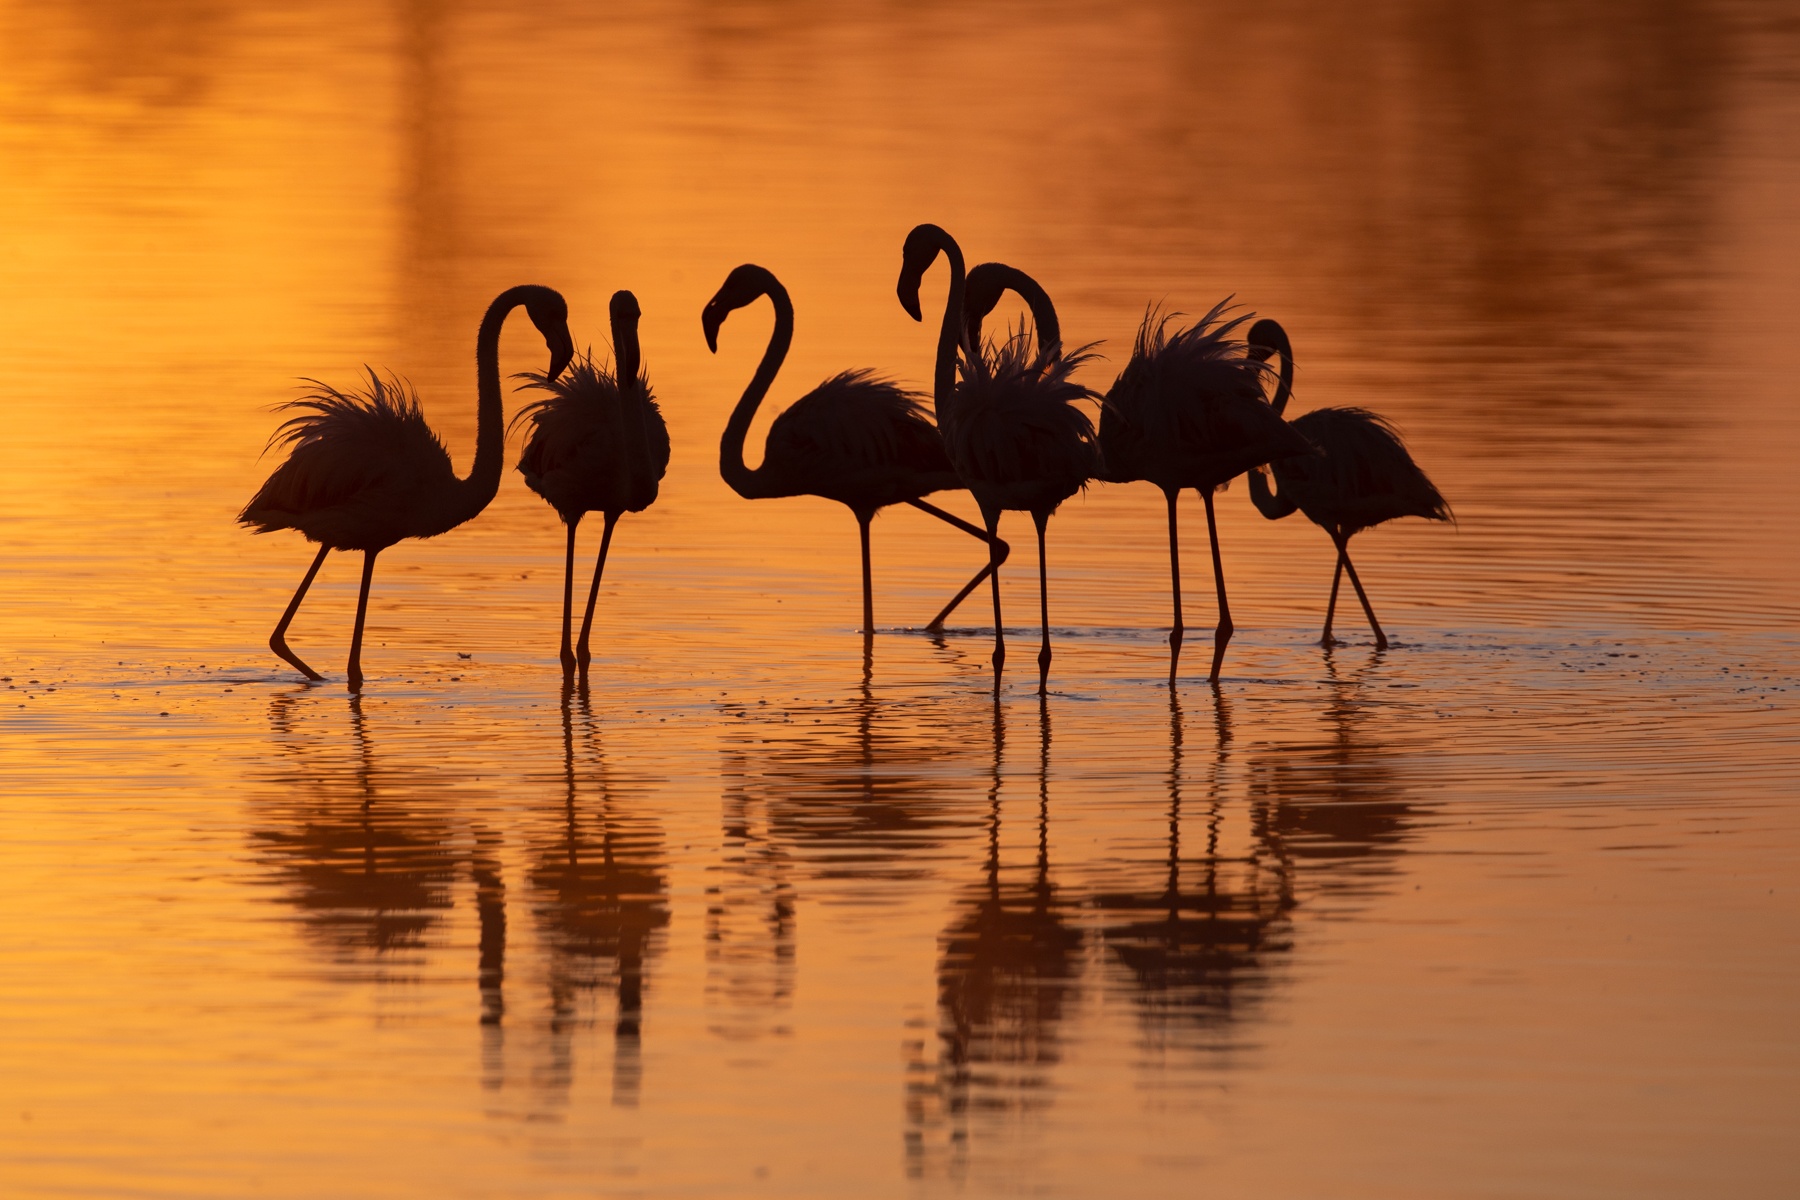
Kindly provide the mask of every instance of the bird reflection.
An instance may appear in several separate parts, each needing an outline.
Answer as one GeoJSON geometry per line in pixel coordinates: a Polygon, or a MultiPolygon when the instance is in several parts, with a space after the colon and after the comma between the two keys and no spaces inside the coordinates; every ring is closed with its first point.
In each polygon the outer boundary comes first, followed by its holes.
{"type": "Polygon", "coordinates": [[[563,819],[556,837],[533,849],[534,864],[528,876],[533,916],[547,951],[551,1009],[549,1065],[539,1080],[547,1090],[564,1099],[573,1080],[573,1035],[582,1022],[581,1000],[609,985],[616,995],[612,1099],[615,1105],[635,1107],[641,1078],[640,1041],[647,968],[661,948],[662,932],[670,922],[666,854],[660,827],[650,818],[620,810],[584,689],[578,697],[585,743],[598,789],[598,803],[584,812],[576,751],[575,696],[565,688],[562,706],[565,793],[563,819]]]}
{"type": "Polygon", "coordinates": [[[1061,1058],[1059,1027],[1078,990],[1083,934],[1070,923],[1070,906],[1052,880],[1049,850],[1049,772],[1051,724],[1047,698],[1040,696],[1038,793],[1035,856],[1030,874],[1023,880],[1008,879],[1002,865],[1001,832],[1005,715],[998,696],[993,703],[993,757],[988,801],[987,850],[980,882],[966,890],[951,924],[942,936],[938,973],[938,1051],[935,1071],[920,1060],[909,1064],[908,1113],[909,1172],[917,1177],[925,1171],[925,1132],[948,1125],[952,1154],[951,1173],[958,1173],[967,1144],[967,1120],[973,1111],[1033,1110],[1045,1105],[1050,1070],[1061,1058]]]}
{"type": "Polygon", "coordinates": [[[1197,814],[1184,809],[1184,724],[1178,691],[1169,689],[1170,762],[1167,778],[1167,852],[1157,884],[1098,893],[1090,902],[1103,913],[1103,937],[1113,959],[1127,971],[1144,1027],[1154,1043],[1162,1041],[1172,1024],[1207,1027],[1238,1018],[1250,997],[1261,994],[1267,959],[1290,949],[1288,914],[1294,903],[1285,860],[1271,847],[1253,840],[1235,841],[1226,834],[1226,767],[1232,739],[1228,699],[1216,690],[1213,696],[1216,737],[1211,776],[1197,814]],[[1183,832],[1191,837],[1184,861],[1183,832]],[[1197,851],[1191,844],[1195,831],[1200,835],[1197,851]],[[1190,829],[1196,814],[1200,830],[1190,829]]]}

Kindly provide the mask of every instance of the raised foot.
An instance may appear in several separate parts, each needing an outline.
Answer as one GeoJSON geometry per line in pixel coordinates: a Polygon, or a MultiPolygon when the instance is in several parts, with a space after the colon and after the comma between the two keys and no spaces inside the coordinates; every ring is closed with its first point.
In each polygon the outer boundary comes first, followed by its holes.
{"type": "Polygon", "coordinates": [[[269,644],[272,651],[280,658],[299,671],[309,680],[315,682],[322,681],[324,677],[305,663],[286,645],[285,641],[278,637],[273,637],[269,644]]]}

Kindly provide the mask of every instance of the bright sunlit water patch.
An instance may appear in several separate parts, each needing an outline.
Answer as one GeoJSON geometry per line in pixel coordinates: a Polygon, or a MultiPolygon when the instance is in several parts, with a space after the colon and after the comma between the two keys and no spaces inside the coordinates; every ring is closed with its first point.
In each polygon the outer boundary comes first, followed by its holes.
{"type": "MultiPolygon", "coordinates": [[[[0,991],[0,1191],[9,1196],[769,1195],[1786,1196],[1797,1188],[1800,819],[1797,312],[1800,41],[1763,8],[1717,3],[1240,9],[1175,4],[864,8],[807,4],[557,6],[122,4],[0,7],[0,991]],[[901,237],[924,219],[1045,282],[1072,341],[1104,340],[1089,383],[1105,389],[1147,304],[1201,313],[1226,294],[1289,328],[1300,368],[1293,409],[1358,404],[1392,415],[1458,514],[1455,526],[1398,521],[1352,543],[1393,648],[1378,652],[1347,589],[1332,651],[1317,646],[1332,546],[1301,518],[1264,522],[1237,483],[1217,499],[1236,633],[1217,692],[1204,685],[1214,608],[1200,504],[1182,500],[1187,649],[1168,688],[1166,527],[1155,489],[1095,485],[1051,521],[1052,694],[1035,696],[1035,551],[1028,521],[1006,519],[1008,671],[995,689],[985,595],[933,639],[920,628],[981,562],[980,543],[907,510],[875,523],[876,637],[858,637],[855,521],[824,500],[741,501],[717,478],[717,437],[769,334],[760,308],[738,314],[709,355],[697,316],[732,265],[761,262],[794,294],[796,343],[756,427],[821,378],[856,365],[928,381],[941,279],[928,279],[922,328],[893,299],[901,237]],[[473,449],[473,326],[494,293],[529,280],[564,292],[578,341],[602,349],[607,296],[630,287],[675,454],[657,506],[621,522],[600,599],[592,689],[564,694],[555,659],[562,530],[513,473],[475,523],[380,556],[359,699],[342,689],[357,563],[332,556],[289,638],[330,679],[306,686],[264,644],[309,555],[297,536],[250,537],[232,518],[278,458],[258,455],[302,375],[347,384],[366,361],[413,379],[459,465],[473,449]]],[[[542,342],[519,321],[502,339],[503,370],[543,369],[542,342]]]]}

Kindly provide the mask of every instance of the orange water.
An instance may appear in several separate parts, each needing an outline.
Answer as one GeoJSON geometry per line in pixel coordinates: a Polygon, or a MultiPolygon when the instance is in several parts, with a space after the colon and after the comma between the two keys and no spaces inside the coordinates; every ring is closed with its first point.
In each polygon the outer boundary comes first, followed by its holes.
{"type": "MultiPolygon", "coordinates": [[[[1800,286],[1800,28],[1762,5],[1228,5],[540,5],[85,3],[0,9],[0,984],[0,1192],[8,1196],[746,1195],[1787,1196],[1799,1189],[1798,787],[1800,286]],[[1227,294],[1290,329],[1301,365],[1294,408],[1358,403],[1391,415],[1457,510],[1456,527],[1402,521],[1357,539],[1357,563],[1396,646],[1376,652],[1351,601],[1335,652],[1317,648],[1331,545],[1301,518],[1265,523],[1236,486],[1218,501],[1237,634],[1217,694],[1203,683],[1213,606],[1199,506],[1183,501],[1190,648],[1171,694],[1163,502],[1149,485],[1094,487],[1051,522],[1053,694],[1033,695],[1035,547],[1018,517],[1005,588],[1014,659],[996,697],[980,598],[941,641],[913,632],[980,563],[977,543],[913,512],[876,523],[877,636],[864,657],[852,518],[823,500],[740,501],[716,477],[716,437],[769,332],[766,311],[738,313],[709,356],[696,318],[731,265],[762,262],[795,296],[798,336],[769,409],[849,365],[928,381],[933,337],[893,301],[901,236],[923,219],[1043,280],[1073,342],[1104,338],[1103,389],[1147,303],[1199,312],[1227,294]],[[275,461],[257,456],[300,375],[347,383],[366,361],[411,377],[460,465],[473,448],[473,325],[495,292],[531,280],[565,292],[578,340],[602,343],[606,296],[629,286],[676,449],[659,504],[621,524],[601,601],[593,693],[563,698],[554,653],[562,531],[514,474],[479,521],[380,559],[360,701],[341,688],[356,564],[332,558],[290,638],[332,681],[305,687],[263,645],[309,554],[295,535],[251,538],[231,518],[275,461]]],[[[541,369],[541,341],[512,327],[503,369],[541,369]]]]}

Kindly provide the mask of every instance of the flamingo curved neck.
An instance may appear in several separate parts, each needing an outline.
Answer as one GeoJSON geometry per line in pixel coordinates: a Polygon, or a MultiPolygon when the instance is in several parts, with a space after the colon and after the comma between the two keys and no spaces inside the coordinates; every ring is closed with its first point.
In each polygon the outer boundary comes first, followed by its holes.
{"type": "Polygon", "coordinates": [[[765,497],[774,494],[763,477],[766,468],[749,469],[744,460],[744,447],[751,424],[790,348],[794,329],[794,312],[790,297],[780,282],[771,277],[763,285],[761,294],[769,297],[775,310],[775,325],[768,344],[756,371],[728,420],[720,445],[720,473],[729,486],[744,498],[765,497]]]}
{"type": "Polygon", "coordinates": [[[1294,368],[1291,348],[1285,344],[1278,349],[1281,360],[1277,389],[1270,403],[1276,414],[1281,416],[1291,395],[1294,375],[1294,368]]]}
{"type": "Polygon", "coordinates": [[[1061,346],[1060,325],[1053,303],[1046,290],[1026,272],[1005,264],[983,263],[971,269],[965,291],[966,321],[971,348],[980,348],[982,323],[998,301],[1000,292],[1011,290],[1023,299],[1031,313],[1040,352],[1052,356],[1061,346]],[[977,301],[975,283],[977,276],[984,276],[994,283],[993,303],[987,303],[986,287],[977,301]]]}
{"type": "Polygon", "coordinates": [[[476,452],[470,473],[459,481],[458,516],[461,521],[472,519],[488,505],[497,493],[504,469],[504,409],[498,357],[500,333],[506,319],[513,309],[524,304],[531,286],[511,288],[496,298],[484,314],[478,333],[476,350],[478,391],[476,452]]]}
{"type": "Polygon", "coordinates": [[[966,293],[966,275],[965,260],[958,244],[945,230],[932,226],[929,234],[938,250],[949,262],[951,274],[950,285],[940,332],[934,378],[934,401],[941,421],[953,402],[956,379],[956,352],[964,334],[964,313],[966,293]]]}
{"type": "Polygon", "coordinates": [[[623,427],[631,449],[626,466],[631,478],[634,494],[638,493],[647,481],[642,476],[648,472],[651,455],[645,412],[646,400],[640,393],[641,351],[635,321],[614,315],[611,320],[611,330],[615,354],[615,381],[623,410],[623,427]]]}

